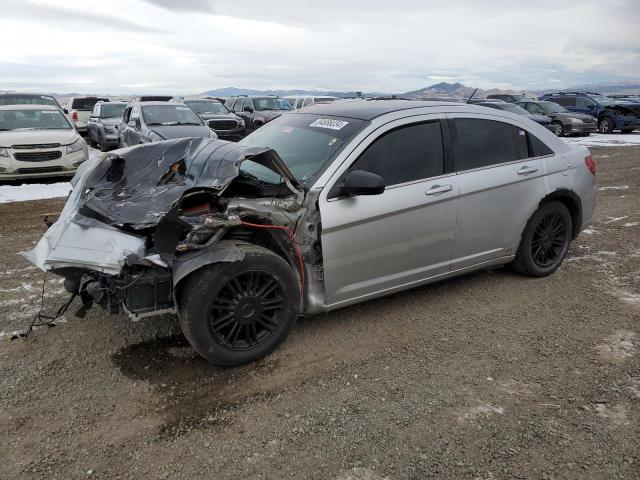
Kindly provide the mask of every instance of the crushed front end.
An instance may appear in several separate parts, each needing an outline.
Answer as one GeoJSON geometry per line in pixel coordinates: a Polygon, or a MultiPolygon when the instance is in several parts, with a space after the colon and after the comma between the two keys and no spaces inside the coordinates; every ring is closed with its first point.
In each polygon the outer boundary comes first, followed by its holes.
{"type": "Polygon", "coordinates": [[[306,213],[304,191],[274,151],[267,148],[251,148],[224,141],[198,138],[186,138],[143,145],[115,151],[86,163],[73,180],[74,188],[56,223],[52,225],[34,249],[22,255],[41,269],[64,277],[66,290],[82,297],[81,313],[96,304],[114,314],[125,310],[133,319],[175,311],[176,287],[182,279],[203,266],[214,263],[240,261],[243,257],[239,244],[249,242],[264,246],[284,257],[298,274],[302,288],[305,278],[305,263],[317,246],[309,235],[301,236],[298,227],[306,213]],[[265,169],[274,182],[265,181],[249,171],[265,169]],[[252,168],[246,170],[240,166],[249,161],[252,168]]]}

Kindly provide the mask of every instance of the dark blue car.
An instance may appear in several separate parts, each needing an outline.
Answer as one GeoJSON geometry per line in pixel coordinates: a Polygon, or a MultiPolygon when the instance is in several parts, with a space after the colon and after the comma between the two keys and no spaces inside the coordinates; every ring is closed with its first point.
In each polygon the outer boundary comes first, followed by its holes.
{"type": "Polygon", "coordinates": [[[548,100],[561,105],[570,111],[580,113],[588,114],[597,118],[598,124],[598,131],[601,133],[611,133],[615,130],[619,130],[623,133],[627,133],[632,131],[638,127],[638,117],[640,117],[640,104],[635,104],[627,102],[620,102],[596,93],[586,92],[557,92],[559,93],[546,94],[540,97],[541,100],[548,100]]]}

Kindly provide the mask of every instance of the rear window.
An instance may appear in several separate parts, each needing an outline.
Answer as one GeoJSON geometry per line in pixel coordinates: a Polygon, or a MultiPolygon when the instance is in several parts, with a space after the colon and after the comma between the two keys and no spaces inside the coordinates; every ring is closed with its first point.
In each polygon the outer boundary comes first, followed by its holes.
{"type": "Polygon", "coordinates": [[[92,110],[97,102],[100,101],[108,102],[109,100],[105,98],[87,97],[82,98],[74,98],[71,105],[71,109],[76,110],[92,110]]]}
{"type": "Polygon", "coordinates": [[[126,107],[126,104],[103,104],[101,107],[101,118],[116,118],[121,117],[126,107]]]}
{"type": "Polygon", "coordinates": [[[519,159],[518,149],[513,126],[508,123],[490,120],[466,118],[457,118],[454,122],[457,138],[454,142],[455,166],[456,171],[462,171],[514,161],[519,159]]]}
{"type": "Polygon", "coordinates": [[[34,104],[39,105],[50,105],[58,107],[59,105],[53,97],[44,95],[0,95],[0,105],[23,105],[27,104],[30,105],[34,104]]]}

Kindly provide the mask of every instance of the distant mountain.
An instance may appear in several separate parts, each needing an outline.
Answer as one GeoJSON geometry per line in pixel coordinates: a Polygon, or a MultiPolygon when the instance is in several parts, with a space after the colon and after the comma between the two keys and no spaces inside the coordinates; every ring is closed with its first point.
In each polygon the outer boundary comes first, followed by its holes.
{"type": "Polygon", "coordinates": [[[266,90],[260,90],[232,87],[225,87],[202,92],[201,95],[217,97],[228,97],[240,95],[265,95],[288,96],[306,95],[327,96],[333,96],[341,98],[345,98],[358,96],[369,97],[386,96],[391,94],[380,92],[359,92],[353,91],[349,92],[339,91],[317,90],[292,89],[266,90]]]}

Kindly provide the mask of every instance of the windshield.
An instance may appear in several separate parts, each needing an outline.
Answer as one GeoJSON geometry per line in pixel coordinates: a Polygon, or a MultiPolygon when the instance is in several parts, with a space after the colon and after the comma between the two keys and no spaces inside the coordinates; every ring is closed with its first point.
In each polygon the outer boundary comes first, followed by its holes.
{"type": "MultiPolygon", "coordinates": [[[[280,117],[268,123],[240,141],[238,144],[253,147],[269,147],[276,151],[288,168],[299,181],[303,182],[309,179],[319,172],[344,146],[352,138],[368,124],[364,121],[348,118],[342,118],[304,114],[295,114],[280,117]]],[[[240,169],[269,183],[280,183],[280,177],[274,172],[251,161],[245,161],[240,169]]]]}
{"type": "Polygon", "coordinates": [[[292,108],[290,102],[286,99],[269,97],[265,98],[252,98],[255,111],[272,110],[291,110],[292,108]]]}
{"type": "Polygon", "coordinates": [[[560,113],[569,112],[564,107],[554,102],[546,101],[544,102],[539,102],[539,105],[543,108],[546,113],[560,113]]]}
{"type": "Polygon", "coordinates": [[[185,101],[184,103],[193,110],[199,114],[209,113],[220,114],[228,114],[229,112],[227,108],[222,104],[218,102],[207,100],[195,100],[193,101],[185,101]]]}
{"type": "Polygon", "coordinates": [[[58,107],[59,105],[53,97],[44,95],[0,95],[0,105],[22,105],[27,104],[46,105],[50,105],[58,107]]]}
{"type": "Polygon", "coordinates": [[[63,130],[72,129],[72,127],[60,110],[0,110],[0,131],[19,130],[43,130],[47,129],[58,130],[63,130]]]}
{"type": "Polygon", "coordinates": [[[199,116],[188,107],[183,105],[168,105],[152,105],[142,107],[142,113],[145,123],[150,126],[155,125],[202,125],[203,123],[199,116]]]}
{"type": "Polygon", "coordinates": [[[595,94],[597,95],[590,95],[591,98],[595,101],[601,105],[611,105],[615,104],[615,101],[607,97],[600,95],[595,94]]]}
{"type": "Polygon", "coordinates": [[[121,117],[127,105],[125,104],[109,104],[105,103],[100,107],[101,113],[102,118],[114,118],[121,117]]]}
{"type": "Polygon", "coordinates": [[[82,98],[74,98],[71,105],[71,109],[78,110],[92,110],[97,102],[100,101],[108,102],[109,100],[105,98],[89,97],[82,98]]]}
{"type": "Polygon", "coordinates": [[[499,109],[507,111],[518,114],[523,114],[527,115],[530,113],[526,111],[526,110],[519,106],[514,104],[509,103],[501,104],[496,104],[499,109]]]}
{"type": "Polygon", "coordinates": [[[511,96],[516,100],[514,101],[527,101],[531,99],[525,95],[521,94],[515,94],[511,96]]]}

